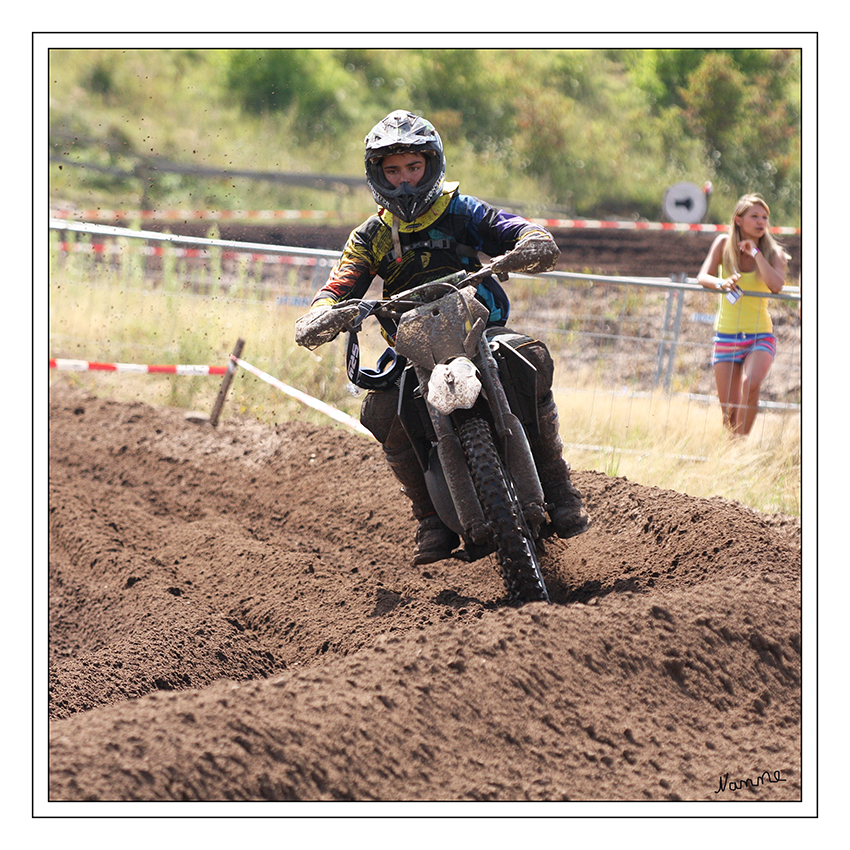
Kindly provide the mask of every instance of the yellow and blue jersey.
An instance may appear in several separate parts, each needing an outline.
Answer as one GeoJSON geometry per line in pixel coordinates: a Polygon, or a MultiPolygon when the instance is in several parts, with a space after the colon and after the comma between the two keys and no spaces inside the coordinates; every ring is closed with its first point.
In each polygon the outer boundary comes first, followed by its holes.
{"type": "MultiPolygon", "coordinates": [[[[332,271],[326,284],[313,298],[313,305],[364,297],[375,277],[383,279],[383,296],[389,297],[411,288],[462,270],[472,272],[482,268],[479,252],[493,258],[511,251],[521,238],[537,233],[549,235],[545,229],[517,215],[500,210],[477,198],[459,193],[457,183],[445,185],[443,193],[427,212],[411,222],[398,221],[397,228],[401,252],[394,246],[392,213],[382,209],[350,234],[340,259],[332,271]]],[[[496,279],[492,275],[478,285],[478,296],[491,311],[490,324],[505,324],[510,310],[508,297],[496,279]]]]}

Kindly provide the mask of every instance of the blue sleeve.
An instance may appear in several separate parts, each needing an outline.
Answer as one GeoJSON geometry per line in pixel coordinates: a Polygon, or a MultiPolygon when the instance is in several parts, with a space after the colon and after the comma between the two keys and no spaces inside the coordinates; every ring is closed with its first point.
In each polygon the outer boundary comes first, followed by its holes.
{"type": "Polygon", "coordinates": [[[457,213],[465,222],[470,245],[491,257],[499,256],[511,250],[524,237],[533,233],[550,236],[546,229],[529,221],[521,216],[500,210],[485,202],[471,196],[459,194],[453,201],[452,206],[457,205],[457,213]]]}

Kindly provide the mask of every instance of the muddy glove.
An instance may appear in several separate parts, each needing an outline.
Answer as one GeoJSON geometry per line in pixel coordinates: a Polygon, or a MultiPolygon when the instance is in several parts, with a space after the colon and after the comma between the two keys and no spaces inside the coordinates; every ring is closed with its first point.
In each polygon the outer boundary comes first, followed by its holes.
{"type": "Polygon", "coordinates": [[[295,321],[295,340],[298,345],[312,350],[334,339],[340,332],[348,327],[359,315],[359,308],[357,304],[353,303],[332,307],[326,304],[318,306],[295,321]]]}
{"type": "Polygon", "coordinates": [[[493,272],[497,274],[502,274],[510,272],[527,272],[533,274],[548,271],[554,267],[560,252],[553,238],[549,235],[535,234],[521,240],[513,250],[499,257],[493,259],[491,264],[493,272]]]}

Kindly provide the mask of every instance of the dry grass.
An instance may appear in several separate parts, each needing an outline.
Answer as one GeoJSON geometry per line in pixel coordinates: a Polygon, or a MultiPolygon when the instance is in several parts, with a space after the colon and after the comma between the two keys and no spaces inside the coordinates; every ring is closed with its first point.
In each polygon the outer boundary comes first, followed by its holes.
{"type": "Polygon", "coordinates": [[[741,502],[762,512],[801,514],[802,443],[799,413],[761,412],[750,437],[734,439],[723,429],[718,404],[658,393],[647,398],[609,396],[604,406],[597,397],[595,405],[588,402],[587,394],[559,395],[558,402],[567,457],[575,469],[592,469],[646,484],[706,498],[720,497],[741,502]]]}
{"type": "MultiPolygon", "coordinates": [[[[295,346],[292,332],[294,320],[304,309],[210,292],[198,294],[164,281],[155,286],[124,274],[124,283],[116,283],[114,271],[103,276],[68,265],[52,274],[50,289],[50,356],[109,362],[148,363],[226,364],[238,336],[246,340],[244,359],[281,381],[356,416],[361,402],[346,391],[343,340],[311,353],[295,346]]],[[[720,496],[768,513],[800,514],[802,459],[800,413],[762,412],[751,435],[745,440],[733,440],[723,431],[716,401],[707,404],[683,394],[615,394],[604,384],[604,374],[591,389],[560,393],[557,398],[567,457],[574,469],[591,469],[699,497],[720,496]]],[[[115,398],[210,412],[221,382],[218,378],[89,372],[65,373],[63,377],[115,398]]],[[[324,423],[331,421],[243,370],[237,371],[223,415],[244,414],[272,424],[298,417],[324,423]]],[[[363,334],[364,362],[373,362],[385,343],[363,334]]],[[[555,386],[563,385],[556,374],[555,386]]]]}

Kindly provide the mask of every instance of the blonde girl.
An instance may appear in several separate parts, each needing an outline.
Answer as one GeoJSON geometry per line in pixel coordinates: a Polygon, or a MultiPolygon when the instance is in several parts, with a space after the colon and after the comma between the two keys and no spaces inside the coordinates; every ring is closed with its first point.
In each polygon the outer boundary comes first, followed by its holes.
{"type": "Polygon", "coordinates": [[[779,293],[784,285],[788,255],[770,232],[769,207],[760,194],[744,195],[738,202],[730,222],[729,232],[715,239],[697,277],[703,288],[723,292],[715,321],[714,351],[712,360],[724,424],[733,435],[742,436],[749,435],[756,417],[761,387],[772,365],[776,349],[776,341],[768,308],[768,298],[745,295],[741,292],[779,293]]]}

